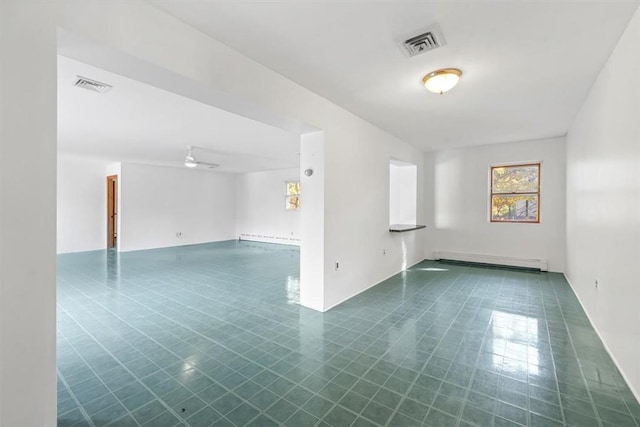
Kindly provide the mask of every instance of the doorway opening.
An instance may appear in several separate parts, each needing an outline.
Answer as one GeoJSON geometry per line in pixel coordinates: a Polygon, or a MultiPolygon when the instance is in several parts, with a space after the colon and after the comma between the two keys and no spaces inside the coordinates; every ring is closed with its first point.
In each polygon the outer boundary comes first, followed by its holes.
{"type": "Polygon", "coordinates": [[[117,198],[117,175],[111,175],[106,177],[107,199],[107,249],[111,249],[116,248],[117,240],[117,211],[118,207],[117,198]]]}

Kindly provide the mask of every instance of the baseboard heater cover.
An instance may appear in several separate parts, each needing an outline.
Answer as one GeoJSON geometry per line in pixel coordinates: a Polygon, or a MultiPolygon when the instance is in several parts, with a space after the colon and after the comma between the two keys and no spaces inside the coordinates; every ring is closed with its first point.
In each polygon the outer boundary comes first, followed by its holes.
{"type": "Polygon", "coordinates": [[[273,243],[278,243],[292,245],[300,245],[300,238],[271,236],[253,234],[249,234],[241,233],[238,238],[238,240],[242,240],[262,242],[273,243]]]}
{"type": "Polygon", "coordinates": [[[548,271],[548,260],[544,259],[533,259],[487,255],[454,252],[440,251],[434,251],[434,259],[444,261],[448,260],[453,261],[504,266],[537,269],[541,271],[548,271]]]}

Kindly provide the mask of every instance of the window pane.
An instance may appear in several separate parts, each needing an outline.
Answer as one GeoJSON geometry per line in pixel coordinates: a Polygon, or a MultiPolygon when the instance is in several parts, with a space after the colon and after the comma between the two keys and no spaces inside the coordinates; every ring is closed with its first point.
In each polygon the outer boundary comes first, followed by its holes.
{"type": "Polygon", "coordinates": [[[520,166],[497,167],[492,169],[492,193],[517,193],[538,192],[539,184],[539,165],[524,165],[520,166]]]}
{"type": "Polygon", "coordinates": [[[301,200],[299,196],[287,196],[286,199],[286,209],[289,210],[296,210],[300,209],[300,202],[301,200]]]}
{"type": "Polygon", "coordinates": [[[511,221],[534,222],[538,221],[538,195],[494,195],[492,198],[492,221],[511,221]]]}
{"type": "Polygon", "coordinates": [[[291,196],[292,195],[299,195],[300,193],[300,182],[287,182],[287,195],[291,196]]]}

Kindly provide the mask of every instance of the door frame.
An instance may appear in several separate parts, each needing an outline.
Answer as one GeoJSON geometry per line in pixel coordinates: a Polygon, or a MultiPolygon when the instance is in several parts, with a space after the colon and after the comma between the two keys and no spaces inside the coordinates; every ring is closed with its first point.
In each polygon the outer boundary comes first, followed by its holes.
{"type": "Polygon", "coordinates": [[[106,177],[106,206],[107,212],[106,216],[107,222],[107,249],[115,248],[117,241],[117,224],[118,196],[118,175],[110,175],[106,177]]]}

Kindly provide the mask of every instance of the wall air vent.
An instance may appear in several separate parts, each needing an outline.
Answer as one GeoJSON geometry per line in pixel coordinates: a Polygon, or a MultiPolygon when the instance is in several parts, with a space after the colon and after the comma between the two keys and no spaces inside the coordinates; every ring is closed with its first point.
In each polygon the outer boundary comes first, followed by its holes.
{"type": "Polygon", "coordinates": [[[112,89],[112,86],[98,81],[86,78],[78,75],[74,85],[75,86],[96,92],[101,93],[105,93],[112,89]]]}
{"type": "Polygon", "coordinates": [[[438,26],[434,26],[428,30],[418,35],[411,37],[403,42],[404,50],[410,58],[411,57],[424,53],[443,46],[446,44],[438,26]]]}

